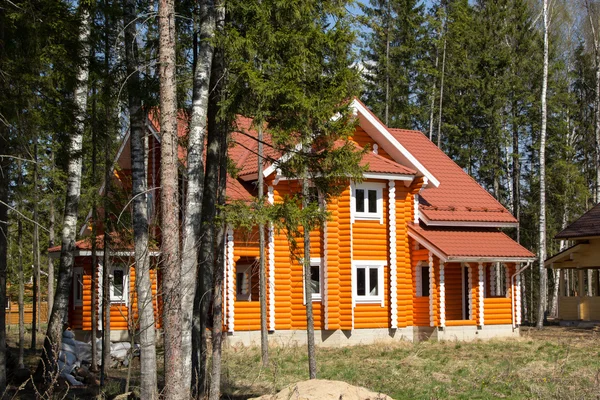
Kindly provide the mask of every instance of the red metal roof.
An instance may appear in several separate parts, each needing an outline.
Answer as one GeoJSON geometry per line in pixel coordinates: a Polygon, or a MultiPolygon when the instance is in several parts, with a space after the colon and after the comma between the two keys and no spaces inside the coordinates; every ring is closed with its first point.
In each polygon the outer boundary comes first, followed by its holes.
{"type": "Polygon", "coordinates": [[[516,224],[517,222],[513,215],[461,168],[424,135],[417,131],[397,129],[389,129],[390,133],[440,181],[439,188],[432,187],[423,189],[420,194],[420,209],[426,220],[437,221],[488,222],[502,224],[516,224]]]}
{"type": "Polygon", "coordinates": [[[412,175],[416,175],[416,171],[395,162],[387,159],[381,156],[370,151],[364,154],[361,161],[360,165],[364,166],[368,164],[369,166],[368,172],[376,173],[393,174],[412,175]]]}
{"type": "Polygon", "coordinates": [[[425,246],[438,251],[446,260],[475,259],[534,259],[535,255],[502,232],[494,228],[469,228],[465,229],[436,227],[436,228],[425,227],[409,222],[409,230],[418,242],[425,246]]]}

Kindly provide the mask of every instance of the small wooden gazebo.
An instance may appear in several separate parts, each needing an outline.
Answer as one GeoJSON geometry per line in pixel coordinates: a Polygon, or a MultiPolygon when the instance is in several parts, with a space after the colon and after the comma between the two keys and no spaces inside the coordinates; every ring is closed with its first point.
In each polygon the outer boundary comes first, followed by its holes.
{"type": "Polygon", "coordinates": [[[555,236],[555,239],[573,241],[572,246],[549,258],[545,262],[545,267],[560,270],[558,306],[558,319],[563,322],[588,321],[600,321],[600,203],[599,203],[555,236]]]}

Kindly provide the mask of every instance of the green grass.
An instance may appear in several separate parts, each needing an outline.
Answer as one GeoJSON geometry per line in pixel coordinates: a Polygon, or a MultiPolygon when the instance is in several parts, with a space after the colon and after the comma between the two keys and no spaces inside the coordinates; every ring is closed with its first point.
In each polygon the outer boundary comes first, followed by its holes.
{"type": "MultiPolygon", "coordinates": [[[[569,399],[598,398],[600,391],[600,340],[591,333],[581,338],[557,332],[553,337],[525,337],[514,340],[500,340],[468,342],[435,342],[380,344],[339,348],[317,348],[318,378],[323,379],[340,380],[386,394],[396,399],[420,399],[443,398],[468,399],[517,398],[552,398],[569,399]]],[[[261,368],[260,348],[237,347],[224,350],[223,365],[226,396],[260,395],[277,392],[287,385],[307,378],[308,372],[306,350],[302,347],[274,347],[270,349],[271,364],[268,368],[261,368]]]]}

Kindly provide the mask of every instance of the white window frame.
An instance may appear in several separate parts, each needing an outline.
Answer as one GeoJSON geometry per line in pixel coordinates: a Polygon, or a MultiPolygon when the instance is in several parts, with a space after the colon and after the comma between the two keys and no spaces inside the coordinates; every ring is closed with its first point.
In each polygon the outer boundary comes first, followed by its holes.
{"type": "Polygon", "coordinates": [[[424,295],[423,290],[423,275],[424,277],[423,271],[426,270],[427,272],[426,277],[429,282],[429,265],[419,261],[416,267],[416,275],[415,279],[416,283],[416,297],[429,297],[430,294],[424,295]]]}
{"type": "Polygon", "coordinates": [[[236,301],[243,301],[247,302],[252,301],[251,297],[252,287],[252,264],[242,264],[240,265],[236,265],[235,274],[235,279],[236,279],[235,283],[236,301]],[[239,283],[238,278],[238,274],[244,274],[247,283],[246,288],[246,292],[238,292],[239,283]]]}
{"type": "MultiPolygon", "coordinates": [[[[323,264],[321,258],[310,258],[310,267],[315,267],[315,266],[319,268],[319,293],[311,293],[312,302],[322,302],[323,284],[323,270],[322,266],[323,264]]],[[[302,262],[303,272],[303,303],[306,304],[306,293],[304,269],[304,265],[302,262]]]]}
{"type": "MultiPolygon", "coordinates": [[[[355,304],[380,304],[383,308],[385,296],[384,292],[385,288],[384,279],[384,269],[387,263],[386,261],[380,260],[354,260],[352,264],[353,272],[352,293],[355,304]],[[358,269],[367,268],[369,269],[376,268],[378,273],[378,295],[367,295],[359,296],[357,292],[358,288],[357,279],[358,281],[358,269]]],[[[368,291],[370,274],[365,273],[365,292],[368,291]]]]}
{"type": "Polygon", "coordinates": [[[73,270],[73,304],[76,306],[83,306],[83,293],[84,289],[83,282],[83,267],[74,267],[73,270]],[[80,289],[80,295],[81,296],[77,297],[78,286],[80,289]]]}
{"type": "Polygon", "coordinates": [[[111,303],[122,304],[128,304],[129,296],[129,266],[124,264],[119,264],[115,265],[111,265],[110,270],[110,289],[109,287],[110,301],[111,303]],[[123,271],[123,288],[121,297],[115,294],[115,285],[114,283],[115,271],[123,271]]]}
{"type": "Polygon", "coordinates": [[[364,182],[359,184],[355,183],[351,185],[351,212],[352,221],[357,220],[378,220],[383,225],[383,190],[385,186],[385,183],[375,182],[364,182]],[[376,200],[377,212],[368,212],[368,194],[369,190],[376,192],[376,200]],[[356,193],[357,190],[365,190],[364,205],[365,211],[362,212],[356,211],[357,204],[356,193]]]}

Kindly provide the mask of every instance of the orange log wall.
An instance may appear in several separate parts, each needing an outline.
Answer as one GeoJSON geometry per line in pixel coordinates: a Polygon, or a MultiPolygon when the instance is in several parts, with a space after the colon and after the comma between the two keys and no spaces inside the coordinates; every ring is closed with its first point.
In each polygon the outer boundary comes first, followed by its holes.
{"type": "MultiPolygon", "coordinates": [[[[71,328],[80,330],[91,331],[93,326],[92,323],[92,291],[91,293],[92,272],[91,257],[76,257],[75,262],[75,267],[83,267],[83,298],[82,305],[75,305],[71,296],[69,311],[69,323],[71,328]]],[[[110,311],[111,329],[118,330],[127,330],[130,324],[134,324],[138,317],[137,310],[137,298],[135,290],[135,269],[132,265],[129,270],[129,305],[122,303],[111,303],[110,311]],[[129,318],[129,312],[131,308],[132,318],[129,318]]],[[[153,304],[155,311],[155,321],[160,329],[160,319],[159,310],[157,302],[157,295],[158,291],[157,287],[156,270],[152,268],[151,273],[153,299],[153,304]]],[[[94,306],[97,310],[99,302],[99,295],[97,290],[97,302],[94,306]]],[[[115,263],[123,263],[124,259],[120,258],[114,260],[115,263]]],[[[98,275],[98,270],[94,268],[94,274],[98,275]]],[[[102,315],[98,315],[99,322],[102,315]]]]}

